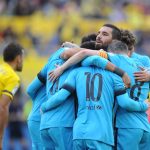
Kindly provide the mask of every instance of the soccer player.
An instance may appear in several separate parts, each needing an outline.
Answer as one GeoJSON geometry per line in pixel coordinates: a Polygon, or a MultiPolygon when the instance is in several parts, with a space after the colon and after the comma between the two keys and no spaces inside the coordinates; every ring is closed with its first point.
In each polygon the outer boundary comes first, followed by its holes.
{"type": "Polygon", "coordinates": [[[32,110],[29,115],[27,121],[28,119],[28,127],[30,135],[32,142],[32,150],[42,150],[44,148],[42,144],[41,137],[39,133],[40,133],[40,126],[41,116],[39,108],[40,108],[41,104],[47,100],[46,93],[46,81],[40,80],[39,78],[41,77],[37,76],[29,85],[27,89],[27,92],[30,97],[31,97],[33,104],[32,110]]]}
{"type": "MultiPolygon", "coordinates": [[[[46,93],[46,78],[43,78],[40,73],[37,76],[31,83],[28,87],[27,92],[29,96],[30,96],[33,101],[33,107],[28,118],[28,126],[30,133],[30,134],[32,141],[32,148],[35,149],[42,149],[40,148],[44,145],[40,144],[42,143],[41,138],[38,132],[36,131],[40,130],[40,124],[41,118],[39,109],[42,103],[46,100],[47,100],[46,93]],[[37,130],[34,129],[36,128],[37,130]]],[[[66,53],[66,48],[61,48],[58,50],[49,58],[47,66],[49,65],[52,66],[51,62],[55,61],[56,60],[61,58],[63,59],[67,59],[68,50],[66,53]],[[63,56],[63,52],[65,53],[63,56]]],[[[97,37],[93,34],[91,35],[90,35],[83,37],[84,44],[82,46],[84,47],[88,45],[88,42],[86,41],[91,41],[95,36],[95,38],[97,37]]],[[[76,47],[75,45],[71,45],[71,47],[76,47]]],[[[53,146],[51,147],[50,145],[48,146],[52,148],[53,146]]],[[[69,47],[70,47],[70,45],[68,45],[69,47]]],[[[54,65],[53,66],[54,68],[54,65]]]]}
{"type": "MultiPolygon", "coordinates": [[[[96,40],[96,47],[100,47],[107,51],[107,47],[114,39],[121,40],[126,43],[130,51],[133,50],[134,50],[135,42],[135,38],[132,33],[127,30],[121,30],[115,26],[110,24],[106,24],[102,26],[99,31],[96,40]]],[[[94,51],[86,50],[81,50],[83,51],[79,51],[78,54],[77,54],[64,63],[64,65],[52,72],[50,72],[50,78],[52,81],[56,79],[63,71],[73,64],[81,61],[82,59],[87,57],[88,56],[95,55],[99,55],[98,52],[94,51]]],[[[150,74],[148,71],[144,70],[145,71],[141,71],[137,72],[134,74],[137,80],[142,81],[150,81],[150,74]]],[[[132,58],[134,58],[138,59],[142,62],[144,66],[148,67],[150,63],[150,61],[148,57],[147,56],[143,56],[139,55],[132,51],[132,58]]],[[[107,57],[105,54],[102,54],[106,56],[103,57],[107,57]]]]}
{"type": "MultiPolygon", "coordinates": [[[[95,49],[99,49],[104,48],[104,50],[107,49],[108,44],[109,44],[115,39],[120,40],[121,38],[121,31],[115,26],[111,24],[104,24],[99,30],[97,34],[96,40],[95,49]]],[[[99,52],[94,50],[94,51],[78,49],[78,53],[73,53],[73,54],[77,54],[73,56],[73,55],[71,53],[70,55],[68,54],[70,57],[67,57],[70,58],[72,56],[71,60],[70,59],[64,63],[62,70],[60,69],[58,69],[57,73],[56,71],[50,76],[52,81],[56,79],[62,72],[63,69],[63,71],[68,68],[72,65],[72,64],[80,62],[80,61],[88,56],[95,55],[99,55],[99,52]]],[[[71,51],[70,49],[70,53],[73,51],[74,51],[74,49],[71,51]]]]}
{"type": "Polygon", "coordinates": [[[3,57],[4,63],[0,65],[0,149],[2,149],[2,142],[4,129],[6,126],[8,120],[9,112],[9,106],[11,102],[13,99],[14,94],[15,94],[20,84],[20,80],[16,72],[17,71],[21,72],[22,71],[23,63],[23,49],[19,44],[13,43],[9,43],[4,49],[3,53],[3,57]]]}
{"type": "Polygon", "coordinates": [[[121,40],[125,43],[127,44],[129,51],[129,56],[134,59],[139,61],[143,64],[144,68],[141,68],[142,70],[138,72],[136,72],[134,73],[135,77],[138,81],[144,82],[145,80],[145,82],[150,81],[150,71],[149,73],[148,68],[150,68],[150,58],[147,56],[138,54],[135,52],[135,48],[136,40],[133,34],[128,30],[121,30],[122,38],[121,40]]]}
{"type": "MultiPolygon", "coordinates": [[[[131,98],[136,99],[140,96],[140,100],[142,101],[146,99],[148,94],[149,88],[148,83],[141,83],[143,84],[137,82],[135,83],[133,76],[134,72],[138,71],[139,70],[134,62],[128,57],[127,56],[128,51],[127,50],[127,46],[123,46],[123,43],[122,43],[118,41],[118,44],[122,46],[115,47],[114,45],[116,44],[117,46],[117,42],[111,47],[110,45],[109,47],[110,51],[111,49],[114,50],[113,53],[120,52],[122,54],[126,55],[125,57],[121,55],[122,56],[113,56],[113,58],[110,54],[109,60],[110,60],[115,64],[120,67],[125,71],[126,71],[131,78],[132,80],[132,85],[130,94],[131,98]],[[136,96],[136,92],[138,92],[137,94],[136,96]],[[130,65],[132,64],[133,66],[130,65]],[[141,90],[142,88],[142,92],[141,90]]],[[[137,114],[133,113],[130,115],[134,117],[135,120],[136,116],[137,116],[137,124],[133,124],[131,127],[137,128],[137,127],[142,129],[143,133],[148,135],[149,133],[149,127],[147,119],[145,113],[141,113],[137,115],[137,114]],[[141,117],[138,120],[138,118],[140,115],[141,117]],[[134,116],[135,115],[135,118],[134,116]],[[144,132],[145,131],[147,132],[144,132]]],[[[92,63],[88,62],[88,64],[86,61],[86,64],[91,65],[100,65],[102,64],[98,63],[98,59],[101,59],[98,57],[93,56],[93,61],[92,58],[87,58],[87,59],[92,61],[92,63]]],[[[131,146],[135,146],[134,147],[138,145],[137,143],[135,144],[136,143],[128,145],[132,148],[130,149],[135,149],[131,146]]],[[[147,146],[146,149],[148,146],[147,141],[148,143],[148,137],[146,141],[145,139],[145,142],[147,146]]],[[[139,66],[142,66],[142,64],[137,61],[139,66]]],[[[126,122],[120,121],[121,122],[126,124],[126,122]]],[[[124,140],[120,140],[121,144],[122,142],[124,140]]],[[[121,119],[123,118],[119,117],[120,120],[123,120],[121,119]]],[[[134,140],[135,143],[138,140],[134,140]]],[[[126,148],[125,145],[127,144],[124,144],[125,149],[126,148]]],[[[102,61],[100,60],[99,60],[100,62],[102,61]]],[[[131,121],[132,123],[134,122],[132,121],[131,121]]],[[[129,123],[128,126],[130,126],[129,123]]],[[[121,108],[120,110],[122,110],[121,108]]],[[[126,139],[125,141],[127,141],[126,139]]]]}
{"type": "Polygon", "coordinates": [[[73,144],[74,150],[81,150],[92,149],[103,150],[107,149],[108,150],[112,150],[114,143],[113,131],[112,120],[112,113],[114,102],[114,97],[115,95],[120,106],[128,110],[139,111],[143,111],[147,109],[146,104],[140,102],[136,102],[130,99],[127,94],[123,83],[120,77],[114,74],[104,70],[94,67],[81,67],[76,69],[75,69],[70,73],[60,91],[58,92],[46,102],[42,104],[41,108],[44,113],[49,110],[53,110],[57,108],[62,106],[67,100],[70,95],[76,91],[78,100],[78,109],[77,118],[75,121],[73,128],[73,144]]]}
{"type": "MultiPolygon", "coordinates": [[[[115,26],[111,24],[104,24],[100,29],[98,32],[96,39],[96,44],[95,49],[98,49],[103,48],[107,49],[108,44],[110,44],[114,38],[120,40],[121,38],[121,31],[115,26]]],[[[100,56],[100,52],[94,50],[94,51],[86,49],[81,51],[80,50],[82,49],[78,49],[78,53],[73,56],[74,55],[68,55],[72,57],[66,61],[63,65],[59,67],[55,70],[49,73],[50,77],[50,80],[53,81],[59,76],[63,73],[64,69],[65,70],[71,66],[79,62],[83,59],[87,57],[87,56],[96,55],[100,56]]],[[[126,74],[124,74],[123,79],[127,87],[128,87],[130,83],[129,79],[127,79],[126,74]]],[[[106,57],[108,56],[104,54],[104,57],[106,57]]]]}
{"type": "MultiPolygon", "coordinates": [[[[41,123],[40,127],[42,140],[45,148],[48,149],[55,149],[57,148],[63,150],[71,150],[73,146],[72,145],[72,129],[74,121],[75,121],[74,98],[75,97],[71,96],[67,98],[67,101],[60,106],[55,109],[48,111],[43,114],[42,115],[41,119],[41,123]]],[[[46,90],[48,98],[49,98],[56,93],[57,93],[63,84],[69,73],[74,67],[71,68],[65,72],[54,82],[49,82],[49,80],[48,73],[55,68],[55,64],[60,64],[64,63],[64,61],[61,54],[67,48],[61,48],[60,53],[51,59],[49,63],[41,70],[40,75],[41,76],[47,79],[47,85],[46,90]]]]}
{"type": "MultiPolygon", "coordinates": [[[[118,108],[117,112],[116,121],[116,126],[118,130],[117,133],[117,149],[120,150],[126,149],[131,150],[133,149],[138,150],[138,149],[145,150],[149,149],[150,145],[149,140],[150,142],[150,127],[148,122],[147,117],[145,112],[129,112],[123,109],[118,108]],[[132,143],[131,143],[128,141],[132,141],[132,143]],[[131,144],[129,146],[128,142],[129,143],[131,144]],[[122,118],[123,116],[123,120],[122,118]]],[[[109,58],[114,64],[118,64],[116,63],[120,62],[119,67],[121,68],[128,73],[132,82],[130,90],[128,90],[128,93],[129,95],[133,100],[142,102],[143,101],[148,97],[149,87],[149,83],[147,82],[140,82],[135,79],[134,80],[133,73],[139,71],[139,66],[143,66],[143,64],[138,61],[140,60],[136,61],[137,67],[135,66],[134,65],[133,69],[128,67],[123,59],[123,58],[119,59],[120,55],[117,59],[117,56],[110,56],[109,58]]],[[[120,50],[122,54],[123,50],[118,46],[118,48],[116,43],[113,44],[110,44],[110,49],[112,53],[114,49],[115,50],[120,50]]],[[[131,64],[132,60],[134,62],[136,60],[133,60],[130,58],[128,56],[125,60],[129,63],[131,64]]],[[[126,55],[127,56],[127,52],[126,55]]]]}
{"type": "MultiPolygon", "coordinates": [[[[145,112],[132,112],[126,111],[126,110],[119,107],[117,111],[116,121],[117,133],[117,149],[120,150],[126,149],[128,150],[132,149],[139,150],[137,149],[146,150],[150,147],[149,139],[150,141],[150,127],[148,122],[147,117],[145,112]]],[[[138,81],[134,79],[134,72],[136,72],[140,69],[138,67],[143,65],[138,61],[136,61],[136,65],[133,59],[128,57],[128,50],[126,45],[120,41],[114,41],[108,46],[108,51],[115,53],[119,54],[118,55],[108,54],[109,56],[108,55],[109,60],[125,71],[130,76],[131,82],[131,88],[127,90],[129,95],[133,100],[141,102],[145,100],[147,98],[149,90],[149,83],[147,82],[138,82],[138,81]]],[[[90,65],[95,65],[100,67],[101,66],[100,61],[101,63],[101,59],[97,57],[96,57],[92,59],[87,58],[83,63],[83,65],[89,66],[90,65]]]]}

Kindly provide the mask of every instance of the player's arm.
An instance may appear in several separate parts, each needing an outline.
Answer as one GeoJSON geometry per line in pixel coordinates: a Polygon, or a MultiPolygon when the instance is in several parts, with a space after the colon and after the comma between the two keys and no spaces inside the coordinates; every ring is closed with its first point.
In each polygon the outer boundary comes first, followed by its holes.
{"type": "Polygon", "coordinates": [[[146,82],[150,81],[150,71],[147,69],[141,67],[141,71],[137,72],[134,73],[135,79],[140,82],[146,82]]]}
{"type": "Polygon", "coordinates": [[[0,150],[2,147],[2,141],[5,127],[6,127],[8,121],[9,111],[9,106],[11,102],[11,98],[8,96],[4,94],[2,94],[2,96],[0,98],[0,150]]]}
{"type": "MultiPolygon", "coordinates": [[[[70,56],[68,57],[69,59],[61,66],[60,66],[54,70],[49,73],[50,79],[52,81],[53,81],[61,75],[65,70],[74,65],[77,64],[85,58],[92,55],[100,55],[100,51],[94,50],[84,49],[84,50],[80,48],[78,49],[69,49],[64,52],[64,53],[68,52],[67,56],[70,56]],[[69,58],[70,57],[72,58],[69,58]]],[[[65,53],[64,55],[66,55],[65,53]]]]}
{"type": "Polygon", "coordinates": [[[119,105],[120,106],[125,109],[129,111],[146,111],[148,109],[149,105],[149,104],[144,103],[146,102],[141,102],[135,101],[130,98],[129,97],[127,93],[126,94],[126,90],[122,81],[120,77],[114,74],[113,73],[112,77],[114,81],[114,86],[115,96],[117,101],[119,105]]]}
{"type": "Polygon", "coordinates": [[[63,88],[54,95],[47,101],[42,104],[41,107],[41,111],[44,112],[45,112],[56,107],[57,107],[65,101],[71,93],[73,93],[75,89],[75,76],[76,72],[74,69],[69,75],[66,80],[63,86],[61,87],[63,88]]]}
{"type": "Polygon", "coordinates": [[[62,47],[73,48],[79,48],[79,45],[76,44],[71,42],[64,42],[62,45],[62,47]]]}
{"type": "Polygon", "coordinates": [[[71,57],[82,50],[82,48],[68,48],[70,49],[66,49],[63,53],[61,53],[60,57],[65,60],[69,59],[71,57]]]}
{"type": "Polygon", "coordinates": [[[119,105],[120,106],[125,109],[129,111],[145,111],[150,107],[150,103],[140,102],[135,101],[130,98],[129,97],[127,93],[123,93],[125,94],[118,95],[116,98],[119,105]]]}
{"type": "Polygon", "coordinates": [[[29,95],[32,99],[33,101],[34,99],[34,98],[39,89],[46,84],[47,72],[48,67],[49,63],[47,63],[41,70],[37,75],[38,76],[34,78],[34,79],[29,85],[27,89],[28,96],[29,95]]]}
{"type": "Polygon", "coordinates": [[[105,69],[114,73],[120,76],[123,80],[127,88],[128,87],[130,86],[130,79],[126,72],[125,72],[121,69],[119,68],[115,65],[109,61],[101,57],[97,56],[91,56],[86,58],[82,61],[81,65],[84,66],[95,66],[100,68],[105,69]]]}
{"type": "Polygon", "coordinates": [[[32,82],[31,82],[27,88],[27,92],[29,96],[30,96],[33,101],[34,101],[36,95],[38,91],[41,87],[45,85],[45,83],[41,82],[41,79],[40,81],[38,77],[35,77],[32,82]]]}
{"type": "Polygon", "coordinates": [[[141,71],[137,72],[134,73],[135,78],[137,81],[144,82],[150,81],[150,69],[149,71],[150,65],[150,58],[146,56],[142,58],[144,59],[143,64],[145,68],[141,67],[141,71]]]}
{"type": "Polygon", "coordinates": [[[59,91],[53,96],[41,105],[41,109],[43,113],[52,109],[59,106],[60,105],[66,100],[71,93],[64,89],[62,89],[59,91]]]}
{"type": "Polygon", "coordinates": [[[8,119],[9,113],[9,106],[14,95],[18,89],[19,87],[19,79],[12,76],[9,76],[8,80],[5,83],[4,88],[2,92],[2,96],[0,98],[0,148],[2,145],[2,141],[4,129],[6,127],[8,119]]]}

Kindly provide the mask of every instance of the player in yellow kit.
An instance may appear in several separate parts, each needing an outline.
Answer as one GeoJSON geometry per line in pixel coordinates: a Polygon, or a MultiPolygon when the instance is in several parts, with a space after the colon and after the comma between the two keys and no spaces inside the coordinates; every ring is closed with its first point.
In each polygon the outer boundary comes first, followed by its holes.
{"type": "Polygon", "coordinates": [[[3,57],[4,63],[3,62],[0,66],[0,150],[2,150],[2,141],[4,129],[7,123],[8,118],[9,114],[9,106],[11,102],[13,99],[13,97],[17,90],[20,84],[20,80],[18,76],[15,71],[22,71],[23,61],[23,49],[19,44],[13,43],[9,43],[4,49],[3,53],[3,57]]]}

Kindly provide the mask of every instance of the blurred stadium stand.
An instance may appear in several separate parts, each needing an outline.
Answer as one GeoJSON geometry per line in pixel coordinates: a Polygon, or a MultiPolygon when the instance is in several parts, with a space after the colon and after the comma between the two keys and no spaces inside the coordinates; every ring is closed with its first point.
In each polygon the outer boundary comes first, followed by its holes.
{"type": "MultiPolygon", "coordinates": [[[[123,29],[127,29],[131,30],[137,37],[137,52],[143,54],[150,56],[150,0],[121,0],[123,1],[115,0],[85,0],[87,1],[79,0],[0,0],[0,52],[2,55],[2,49],[8,42],[13,41],[17,41],[22,44],[25,49],[25,56],[24,67],[23,71],[20,75],[25,90],[30,82],[36,75],[52,53],[59,48],[63,41],[72,41],[80,45],[80,40],[83,35],[87,35],[88,33],[97,32],[101,26],[105,23],[112,23],[123,29]]],[[[31,104],[28,97],[24,101],[24,113],[25,119],[26,118],[31,108],[31,104]]],[[[7,143],[8,135],[6,130],[6,139],[5,143],[7,143]]],[[[26,138],[29,139],[29,135],[26,131],[26,138]]],[[[26,126],[23,130],[27,131],[26,126]]]]}

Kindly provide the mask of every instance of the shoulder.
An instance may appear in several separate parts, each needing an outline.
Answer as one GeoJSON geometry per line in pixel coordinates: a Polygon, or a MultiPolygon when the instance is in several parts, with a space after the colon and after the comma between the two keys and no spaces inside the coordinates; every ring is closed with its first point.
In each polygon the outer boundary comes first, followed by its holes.
{"type": "Polygon", "coordinates": [[[145,55],[141,55],[136,53],[133,53],[131,57],[131,58],[136,59],[142,63],[144,65],[142,66],[149,67],[150,65],[150,58],[149,57],[145,55]]]}
{"type": "Polygon", "coordinates": [[[9,66],[5,65],[4,64],[5,75],[6,83],[9,82],[14,82],[12,81],[16,82],[20,82],[20,79],[16,72],[9,66]]]}

